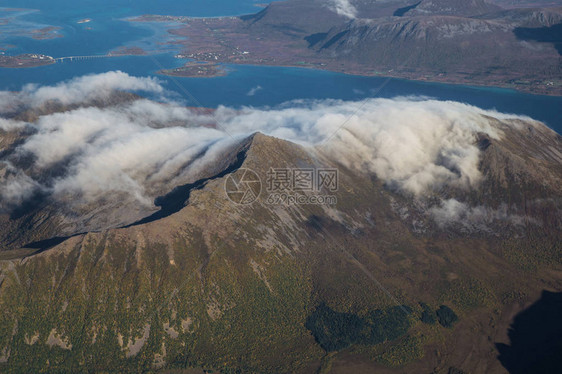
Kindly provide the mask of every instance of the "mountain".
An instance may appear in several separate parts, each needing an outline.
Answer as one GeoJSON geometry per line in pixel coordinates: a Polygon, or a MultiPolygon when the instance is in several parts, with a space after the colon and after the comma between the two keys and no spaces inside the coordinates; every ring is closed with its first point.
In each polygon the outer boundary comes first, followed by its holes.
{"type": "MultiPolygon", "coordinates": [[[[543,289],[561,289],[562,137],[537,121],[469,110],[440,130],[437,116],[428,121],[435,124],[419,135],[443,140],[432,164],[414,164],[411,175],[402,174],[412,161],[423,157],[410,147],[407,154],[383,153],[372,159],[367,157],[398,137],[403,144],[414,130],[391,132],[402,124],[395,122],[373,138],[360,132],[362,121],[350,123],[332,142],[294,142],[256,132],[231,140],[202,173],[159,186],[159,207],[165,214],[144,213],[152,219],[124,220],[117,226],[112,218],[133,206],[119,194],[106,194],[107,208],[95,212],[97,229],[83,233],[84,225],[69,233],[59,223],[73,205],[52,195],[22,218],[3,216],[0,268],[0,372],[78,371],[123,372],[195,368],[224,372],[311,372],[316,371],[353,372],[504,372],[494,344],[508,342],[505,337],[513,314],[540,297],[543,289]],[[304,192],[303,196],[321,196],[326,202],[282,204],[271,199],[276,181],[271,170],[337,170],[337,190],[326,185],[318,191],[304,192]],[[30,248],[20,248],[7,238],[19,237],[46,240],[30,248]],[[444,180],[433,188],[415,193],[417,186],[425,186],[431,175],[444,180]]],[[[458,106],[440,103],[399,103],[399,112],[417,110],[426,105],[445,116],[458,106]]],[[[30,142],[26,134],[2,130],[3,149],[30,142]]],[[[143,105],[143,117],[152,105],[142,100],[104,108],[104,113],[121,113],[143,105]]],[[[151,124],[161,130],[150,137],[171,131],[163,124],[151,124]]],[[[244,126],[254,117],[240,117],[244,126]]],[[[228,131],[234,132],[234,122],[227,122],[228,131]]],[[[89,139],[87,149],[94,147],[96,139],[89,139]]],[[[32,169],[23,170],[40,180],[32,169]]],[[[393,104],[385,100],[379,110],[393,104]]],[[[176,126],[199,130],[184,123],[176,126]]],[[[277,112],[272,116],[278,120],[284,113],[277,112]]]]}
{"type": "Polygon", "coordinates": [[[299,34],[303,32],[310,33],[318,32],[323,30],[331,25],[346,22],[346,18],[330,10],[326,5],[326,3],[318,0],[299,3],[299,10],[295,11],[293,2],[274,2],[270,4],[261,11],[255,14],[240,17],[253,29],[262,28],[289,34],[299,34]],[[311,23],[310,14],[315,14],[314,21],[311,23]]]}
{"type": "Polygon", "coordinates": [[[185,39],[181,42],[187,54],[199,60],[230,63],[305,66],[354,74],[388,76],[423,80],[508,87],[535,93],[559,95],[562,85],[560,79],[562,66],[560,30],[562,23],[562,10],[559,6],[525,7],[504,9],[483,0],[459,1],[424,0],[415,2],[393,1],[316,1],[288,0],[273,3],[258,13],[237,18],[207,19],[186,19],[183,26],[169,32],[185,39]]]}
{"type": "MultiPolygon", "coordinates": [[[[324,57],[343,59],[379,70],[394,70],[415,72],[421,74],[448,76],[464,76],[466,80],[480,81],[488,77],[493,80],[500,76],[512,80],[527,76],[535,76],[544,79],[556,79],[560,70],[560,56],[556,49],[556,41],[552,44],[543,43],[531,45],[538,37],[523,37],[524,30],[537,30],[542,27],[545,31],[562,23],[562,14],[559,9],[544,10],[526,9],[499,12],[493,8],[472,7],[466,12],[474,16],[462,16],[464,9],[452,8],[449,15],[448,8],[439,8],[435,2],[423,3],[408,11],[398,19],[365,20],[358,19],[344,25],[334,27],[328,32],[310,42],[308,46],[324,57]]],[[[472,3],[462,2],[468,6],[472,3]]]]}
{"type": "Polygon", "coordinates": [[[530,8],[552,6],[561,6],[562,4],[561,0],[535,0],[531,1],[521,0],[493,0],[492,3],[505,8],[530,8]]]}
{"type": "Polygon", "coordinates": [[[399,12],[400,16],[412,16],[435,15],[471,16],[490,13],[501,9],[497,6],[490,4],[484,0],[471,0],[467,1],[457,0],[423,0],[402,9],[404,10],[399,12]]]}

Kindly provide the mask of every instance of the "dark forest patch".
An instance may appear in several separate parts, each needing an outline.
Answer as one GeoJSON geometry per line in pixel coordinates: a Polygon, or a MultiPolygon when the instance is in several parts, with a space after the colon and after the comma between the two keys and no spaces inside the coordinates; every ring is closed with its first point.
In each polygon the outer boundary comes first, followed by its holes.
{"type": "Polygon", "coordinates": [[[402,306],[391,307],[383,310],[379,309],[369,312],[365,317],[360,317],[354,314],[337,312],[322,303],[307,319],[306,326],[312,333],[319,345],[328,352],[344,349],[354,344],[375,345],[387,341],[394,340],[407,334],[410,324],[409,316],[411,311],[408,307],[402,306]]]}

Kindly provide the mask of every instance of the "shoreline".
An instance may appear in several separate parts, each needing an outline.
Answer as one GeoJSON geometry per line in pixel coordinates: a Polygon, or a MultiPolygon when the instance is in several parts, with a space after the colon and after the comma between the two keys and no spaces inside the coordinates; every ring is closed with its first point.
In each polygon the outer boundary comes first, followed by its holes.
{"type": "MultiPolygon", "coordinates": [[[[386,79],[394,79],[424,83],[433,84],[443,84],[469,87],[477,89],[499,89],[536,96],[558,97],[562,97],[562,87],[560,87],[559,92],[542,92],[515,86],[496,84],[486,84],[475,81],[426,79],[420,78],[410,77],[406,75],[393,74],[373,74],[358,72],[333,69],[321,66],[317,66],[294,64],[270,64],[264,63],[260,64],[251,62],[247,63],[235,62],[232,61],[228,62],[222,62],[219,64],[237,66],[244,66],[290,68],[298,68],[335,73],[359,77],[368,77],[386,79]]],[[[170,74],[166,72],[184,68],[186,65],[176,68],[160,70],[156,73],[166,76],[193,78],[205,78],[222,77],[226,76],[231,72],[225,68],[223,73],[215,75],[202,76],[192,75],[170,74]]],[[[206,63],[210,65],[216,63],[210,62],[206,63]]]]}

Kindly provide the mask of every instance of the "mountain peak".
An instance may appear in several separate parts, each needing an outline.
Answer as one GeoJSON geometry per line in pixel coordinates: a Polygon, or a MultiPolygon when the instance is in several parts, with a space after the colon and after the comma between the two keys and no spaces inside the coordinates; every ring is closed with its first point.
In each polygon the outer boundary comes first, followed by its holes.
{"type": "Polygon", "coordinates": [[[500,7],[491,4],[483,0],[422,0],[415,4],[411,5],[404,15],[409,16],[438,15],[472,16],[488,13],[501,9],[500,7]]]}

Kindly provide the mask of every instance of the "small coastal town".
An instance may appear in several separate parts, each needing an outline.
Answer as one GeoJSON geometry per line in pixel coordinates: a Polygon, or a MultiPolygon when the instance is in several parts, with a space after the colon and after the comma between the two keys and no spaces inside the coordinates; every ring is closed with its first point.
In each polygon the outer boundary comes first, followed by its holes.
{"type": "Polygon", "coordinates": [[[35,67],[52,64],[56,62],[56,61],[53,57],[41,54],[22,54],[15,56],[10,56],[0,53],[0,67],[11,68],[24,68],[35,67]]]}

